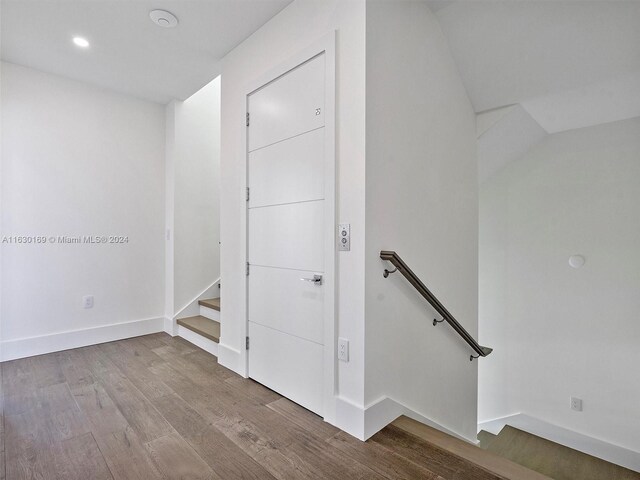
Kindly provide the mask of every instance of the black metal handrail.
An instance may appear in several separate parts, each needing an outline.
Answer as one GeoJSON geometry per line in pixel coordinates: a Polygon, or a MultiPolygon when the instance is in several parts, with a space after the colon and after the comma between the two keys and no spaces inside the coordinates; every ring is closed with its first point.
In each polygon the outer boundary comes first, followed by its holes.
{"type": "Polygon", "coordinates": [[[405,263],[395,251],[380,251],[380,259],[382,259],[390,262],[397,268],[391,271],[385,268],[384,275],[385,279],[392,273],[399,271],[430,304],[438,313],[442,317],[442,321],[434,319],[433,325],[446,321],[478,355],[470,355],[471,362],[474,358],[485,357],[490,354],[494,349],[481,346],[463,327],[405,263]]]}

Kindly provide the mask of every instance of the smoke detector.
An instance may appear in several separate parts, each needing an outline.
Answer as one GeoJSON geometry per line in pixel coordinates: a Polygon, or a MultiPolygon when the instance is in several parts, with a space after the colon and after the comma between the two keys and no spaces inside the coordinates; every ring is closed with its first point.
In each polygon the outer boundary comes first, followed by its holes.
{"type": "Polygon", "coordinates": [[[178,25],[178,19],[171,13],[167,11],[158,9],[156,10],[152,10],[149,14],[152,21],[157,25],[164,28],[172,28],[178,25]]]}

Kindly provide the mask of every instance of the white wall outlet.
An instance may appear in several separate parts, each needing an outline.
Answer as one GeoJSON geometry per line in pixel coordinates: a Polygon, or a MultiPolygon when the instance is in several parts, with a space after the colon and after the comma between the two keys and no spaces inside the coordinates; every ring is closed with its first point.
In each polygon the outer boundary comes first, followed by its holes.
{"type": "Polygon", "coordinates": [[[82,299],[82,304],[84,309],[89,309],[93,308],[94,304],[94,298],[91,294],[87,296],[83,296],[82,299]]]}
{"type": "Polygon", "coordinates": [[[582,404],[582,399],[575,397],[570,397],[570,407],[572,410],[580,412],[583,409],[582,404]]]}
{"type": "Polygon", "coordinates": [[[349,361],[349,342],[347,339],[343,338],[339,338],[338,341],[338,359],[342,361],[347,362],[349,361]]]}

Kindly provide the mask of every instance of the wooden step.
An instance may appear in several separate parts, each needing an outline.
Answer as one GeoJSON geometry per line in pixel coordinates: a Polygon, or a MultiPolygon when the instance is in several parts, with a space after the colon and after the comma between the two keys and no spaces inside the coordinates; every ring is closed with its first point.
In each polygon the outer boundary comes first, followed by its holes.
{"type": "Polygon", "coordinates": [[[178,325],[188,329],[204,337],[217,343],[219,343],[220,333],[220,323],[199,315],[180,319],[177,320],[178,325]]]}
{"type": "Polygon", "coordinates": [[[478,466],[485,470],[505,479],[516,480],[550,480],[550,478],[487,450],[482,449],[474,445],[430,427],[405,416],[401,416],[391,424],[437,447],[478,466]]]}
{"type": "Polygon", "coordinates": [[[609,462],[528,433],[507,425],[503,428],[499,434],[489,446],[487,450],[558,480],[571,480],[575,479],[586,480],[614,479],[619,480],[640,480],[640,474],[609,462]]]}
{"type": "Polygon", "coordinates": [[[480,443],[479,444],[480,448],[485,449],[487,449],[489,446],[497,436],[489,432],[483,430],[478,433],[477,438],[480,443]]]}
{"type": "Polygon", "coordinates": [[[219,311],[220,311],[220,298],[213,298],[211,299],[199,300],[199,305],[219,311]]]}

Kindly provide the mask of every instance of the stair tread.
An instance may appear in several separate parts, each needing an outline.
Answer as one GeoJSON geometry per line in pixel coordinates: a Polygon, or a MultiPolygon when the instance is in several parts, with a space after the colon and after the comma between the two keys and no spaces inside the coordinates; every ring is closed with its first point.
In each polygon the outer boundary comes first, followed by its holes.
{"type": "Polygon", "coordinates": [[[211,340],[219,344],[220,332],[220,323],[214,320],[198,315],[199,316],[188,317],[177,320],[178,325],[182,326],[211,340]]]}
{"type": "Polygon", "coordinates": [[[493,441],[493,440],[498,436],[484,430],[483,430],[478,433],[477,437],[480,443],[479,444],[480,448],[485,449],[487,449],[493,441]]]}
{"type": "Polygon", "coordinates": [[[219,298],[215,298],[199,300],[199,305],[219,311],[220,311],[220,298],[218,297],[219,298]]]}
{"type": "Polygon", "coordinates": [[[522,480],[551,480],[547,476],[523,466],[488,450],[484,450],[465,441],[442,432],[405,416],[401,416],[391,424],[433,445],[476,465],[505,479],[522,480]]]}
{"type": "Polygon", "coordinates": [[[632,471],[620,466],[556,443],[507,425],[501,431],[487,449],[487,451],[493,452],[529,468],[535,470],[558,480],[566,480],[578,478],[585,480],[609,478],[619,480],[640,480],[640,473],[632,471]]]}

